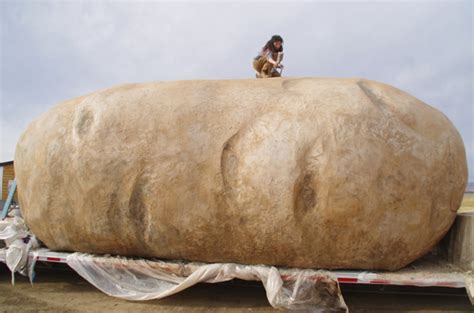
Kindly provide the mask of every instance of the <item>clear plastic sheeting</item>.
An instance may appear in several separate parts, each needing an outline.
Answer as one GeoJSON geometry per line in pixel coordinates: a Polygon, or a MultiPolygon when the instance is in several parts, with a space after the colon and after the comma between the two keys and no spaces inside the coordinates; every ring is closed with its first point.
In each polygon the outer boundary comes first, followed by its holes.
{"type": "Polygon", "coordinates": [[[31,282],[33,277],[34,260],[30,260],[29,255],[29,250],[39,247],[39,244],[34,235],[31,235],[19,212],[11,212],[14,216],[5,220],[0,221],[0,240],[4,240],[6,247],[6,264],[12,274],[12,285],[15,281],[15,272],[18,272],[23,275],[28,276],[31,282]]]}
{"type": "Polygon", "coordinates": [[[67,264],[93,285],[108,295],[124,299],[137,301],[163,298],[172,295],[201,282],[212,283],[224,282],[236,278],[244,280],[261,280],[265,289],[269,303],[275,308],[291,310],[304,310],[308,312],[349,312],[344,301],[336,278],[330,273],[325,271],[305,270],[294,271],[291,275],[281,275],[277,267],[258,265],[244,265],[229,263],[216,263],[212,264],[196,263],[169,263],[157,260],[131,259],[107,256],[102,257],[79,253],[73,253],[67,257],[67,264]]]}

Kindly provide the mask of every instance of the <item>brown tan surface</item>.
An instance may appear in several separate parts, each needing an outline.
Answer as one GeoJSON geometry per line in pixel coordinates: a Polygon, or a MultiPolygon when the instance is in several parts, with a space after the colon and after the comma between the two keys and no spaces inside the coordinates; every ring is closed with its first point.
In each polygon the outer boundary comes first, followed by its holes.
{"type": "Polygon", "coordinates": [[[213,262],[261,263],[294,267],[332,268],[395,269],[402,267],[430,250],[451,226],[462,199],[467,177],[467,168],[464,147],[458,132],[443,114],[413,97],[391,86],[363,79],[285,78],[261,80],[185,81],[124,85],[64,102],[42,115],[29,126],[18,142],[15,160],[21,206],[27,225],[50,249],[128,255],[134,255],[213,262]]]}

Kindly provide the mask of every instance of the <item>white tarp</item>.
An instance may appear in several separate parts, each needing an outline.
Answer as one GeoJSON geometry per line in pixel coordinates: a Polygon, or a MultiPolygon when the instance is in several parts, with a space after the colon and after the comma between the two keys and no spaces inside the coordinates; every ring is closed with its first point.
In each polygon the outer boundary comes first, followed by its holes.
{"type": "Polygon", "coordinates": [[[275,308],[291,310],[303,310],[311,312],[348,312],[336,279],[332,274],[326,271],[302,270],[296,271],[292,276],[285,276],[285,281],[276,267],[259,265],[244,265],[229,263],[216,263],[212,264],[192,263],[193,267],[183,263],[181,268],[167,268],[166,262],[140,259],[130,259],[119,257],[102,257],[79,253],[73,253],[67,257],[67,264],[93,285],[108,295],[129,300],[147,300],[163,298],[179,292],[201,282],[214,283],[226,281],[236,278],[244,280],[260,280],[264,285],[269,303],[275,308]]]}
{"type": "Polygon", "coordinates": [[[32,281],[32,273],[34,265],[34,259],[30,265],[28,256],[30,250],[39,247],[38,243],[35,236],[31,235],[28,229],[20,215],[13,212],[14,217],[0,221],[0,240],[4,240],[7,248],[6,253],[6,264],[12,274],[12,284],[14,284],[15,272],[18,272],[23,275],[29,277],[32,281]]]}

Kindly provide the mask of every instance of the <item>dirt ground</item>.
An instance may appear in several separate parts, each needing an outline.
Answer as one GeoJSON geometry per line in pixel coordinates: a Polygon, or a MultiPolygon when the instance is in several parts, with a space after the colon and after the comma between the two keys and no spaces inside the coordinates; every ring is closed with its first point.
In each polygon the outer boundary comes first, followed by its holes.
{"type": "MultiPolygon", "coordinates": [[[[269,305],[266,299],[264,288],[259,283],[238,281],[216,284],[200,284],[166,299],[143,302],[130,302],[105,295],[80,277],[75,272],[64,265],[47,268],[44,264],[37,267],[35,284],[31,286],[28,280],[18,275],[15,286],[10,285],[10,273],[3,264],[0,264],[0,312],[156,312],[279,312],[269,305]]],[[[426,312],[472,312],[473,309],[463,289],[444,289],[402,288],[347,285],[342,286],[345,300],[352,312],[368,313],[373,312],[426,312]]]]}

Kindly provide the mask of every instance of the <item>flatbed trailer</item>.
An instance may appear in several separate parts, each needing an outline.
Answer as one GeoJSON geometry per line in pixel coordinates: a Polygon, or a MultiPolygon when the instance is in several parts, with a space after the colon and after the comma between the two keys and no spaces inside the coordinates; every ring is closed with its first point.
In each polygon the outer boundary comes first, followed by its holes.
{"type": "MultiPolygon", "coordinates": [[[[35,265],[39,262],[67,264],[93,285],[108,295],[130,300],[146,300],[162,298],[181,291],[199,282],[219,282],[237,278],[252,281],[262,281],[267,291],[267,297],[272,307],[293,308],[294,303],[304,302],[309,296],[318,301],[325,296],[325,290],[333,289],[332,300],[323,299],[320,303],[338,301],[341,307],[345,305],[338,284],[344,284],[429,287],[464,288],[472,304],[474,304],[474,274],[472,268],[474,264],[473,252],[474,216],[473,212],[459,214],[451,230],[436,249],[426,256],[397,271],[331,270],[306,269],[226,263],[207,263],[178,260],[149,259],[104,255],[94,255],[71,252],[52,251],[46,248],[31,249],[22,255],[27,258],[26,264],[28,275],[33,283],[35,265]],[[320,288],[315,294],[309,289],[320,288]]],[[[0,262],[7,263],[7,247],[0,249],[0,262]]]]}
{"type": "MultiPolygon", "coordinates": [[[[333,270],[329,272],[336,277],[339,283],[352,284],[392,285],[403,286],[434,287],[463,288],[467,288],[465,276],[462,270],[445,262],[437,262],[421,260],[399,271],[392,272],[382,271],[333,270]]],[[[155,262],[158,267],[175,275],[185,275],[192,272],[198,267],[204,264],[199,262],[186,262],[175,260],[161,260],[157,261],[149,260],[155,262]]],[[[57,252],[44,248],[29,251],[30,264],[38,262],[59,263],[67,264],[67,257],[72,253],[64,252],[57,252]]],[[[295,274],[300,269],[284,268],[278,268],[283,281],[295,274]]],[[[97,262],[109,262],[114,257],[102,257],[98,256],[95,260],[97,262]]],[[[6,248],[0,249],[0,262],[5,262],[6,258],[6,248]]],[[[311,271],[306,270],[308,279],[311,279],[311,271]]],[[[129,259],[130,265],[133,266],[134,260],[129,259]]]]}

